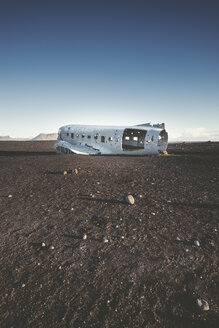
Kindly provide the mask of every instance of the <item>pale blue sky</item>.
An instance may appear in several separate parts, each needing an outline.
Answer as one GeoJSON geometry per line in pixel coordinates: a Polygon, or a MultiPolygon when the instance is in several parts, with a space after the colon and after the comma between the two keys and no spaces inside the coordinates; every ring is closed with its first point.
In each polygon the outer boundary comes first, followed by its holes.
{"type": "Polygon", "coordinates": [[[219,120],[219,24],[217,14],[217,1],[148,1],[105,1],[82,1],[76,5],[74,1],[14,1],[10,0],[0,5],[0,123],[0,135],[9,135],[13,137],[32,137],[42,132],[47,133],[56,132],[61,125],[69,124],[132,125],[147,122],[157,123],[165,122],[170,139],[209,140],[219,140],[218,124],[219,120]]]}

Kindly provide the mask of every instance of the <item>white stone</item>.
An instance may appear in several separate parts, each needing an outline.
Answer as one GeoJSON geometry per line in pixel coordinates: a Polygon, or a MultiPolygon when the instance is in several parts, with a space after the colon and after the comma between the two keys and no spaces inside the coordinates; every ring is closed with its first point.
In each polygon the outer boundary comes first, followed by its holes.
{"type": "Polygon", "coordinates": [[[135,201],[133,196],[129,194],[129,195],[126,196],[125,200],[129,205],[133,205],[135,201]]]}
{"type": "Polygon", "coordinates": [[[12,198],[12,197],[11,193],[9,196],[8,194],[8,198],[12,198]]]}
{"type": "Polygon", "coordinates": [[[105,237],[103,239],[103,243],[108,243],[109,240],[105,237]]]}
{"type": "Polygon", "coordinates": [[[83,240],[86,240],[87,239],[87,235],[86,232],[83,236],[83,240]]]}
{"type": "Polygon", "coordinates": [[[46,245],[43,241],[42,246],[43,247],[47,246],[46,245]]]}
{"type": "Polygon", "coordinates": [[[203,299],[197,299],[196,302],[198,306],[201,310],[208,311],[209,310],[209,306],[208,302],[203,299]]]}
{"type": "Polygon", "coordinates": [[[195,246],[200,246],[200,242],[197,240],[195,240],[194,243],[195,246]]]}
{"type": "Polygon", "coordinates": [[[50,246],[50,249],[53,250],[54,250],[54,246],[50,246]]]}

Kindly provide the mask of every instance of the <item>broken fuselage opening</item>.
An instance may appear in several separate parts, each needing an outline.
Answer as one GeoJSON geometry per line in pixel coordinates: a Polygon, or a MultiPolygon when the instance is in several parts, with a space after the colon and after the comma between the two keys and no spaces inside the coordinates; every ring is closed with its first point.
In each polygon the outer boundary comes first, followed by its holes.
{"type": "Polygon", "coordinates": [[[158,152],[162,153],[166,150],[168,141],[168,135],[166,131],[167,130],[163,130],[159,133],[158,140],[158,152]]]}
{"type": "Polygon", "coordinates": [[[122,149],[125,151],[140,150],[144,149],[144,143],[147,132],[146,130],[130,129],[125,129],[123,134],[122,141],[122,149]]]}

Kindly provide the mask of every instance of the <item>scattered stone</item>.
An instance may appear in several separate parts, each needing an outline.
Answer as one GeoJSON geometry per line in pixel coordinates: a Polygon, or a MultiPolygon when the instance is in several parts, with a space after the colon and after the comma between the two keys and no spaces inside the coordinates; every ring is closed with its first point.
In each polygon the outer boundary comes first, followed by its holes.
{"type": "Polygon", "coordinates": [[[189,249],[185,248],[185,250],[184,248],[185,252],[189,252],[189,249]]]}
{"type": "Polygon", "coordinates": [[[163,155],[166,156],[168,155],[168,152],[167,151],[163,151],[163,155]]]}
{"type": "Polygon", "coordinates": [[[103,239],[103,243],[108,243],[109,240],[105,237],[103,239]]]}
{"type": "Polygon", "coordinates": [[[50,249],[53,250],[55,249],[54,246],[50,246],[50,249]]]}
{"type": "Polygon", "coordinates": [[[125,198],[125,200],[129,205],[133,205],[135,201],[133,196],[129,194],[129,196],[128,194],[125,198]]]}
{"type": "Polygon", "coordinates": [[[123,239],[126,237],[122,236],[120,237],[123,239]]]}
{"type": "Polygon", "coordinates": [[[65,169],[63,172],[63,175],[67,175],[67,171],[65,169]]]}
{"type": "Polygon", "coordinates": [[[201,310],[208,311],[209,310],[209,306],[208,302],[203,299],[197,299],[196,302],[198,306],[201,310]]]}
{"type": "Polygon", "coordinates": [[[8,194],[8,198],[12,198],[12,197],[11,193],[9,196],[8,194]]]}
{"type": "Polygon", "coordinates": [[[178,236],[174,239],[177,241],[181,241],[181,240],[178,236]]]}
{"type": "Polygon", "coordinates": [[[150,213],[155,216],[157,214],[154,212],[150,213]]]}
{"type": "Polygon", "coordinates": [[[42,246],[43,247],[47,246],[46,245],[43,241],[42,246]]]}
{"type": "Polygon", "coordinates": [[[60,266],[57,268],[60,270],[63,268],[60,266]]]}
{"type": "Polygon", "coordinates": [[[195,240],[194,243],[194,245],[199,247],[200,246],[200,242],[197,240],[195,240]]]}
{"type": "Polygon", "coordinates": [[[92,198],[96,197],[91,193],[88,195],[92,198]]]}
{"type": "Polygon", "coordinates": [[[74,169],[74,172],[77,176],[78,172],[79,174],[78,169],[74,169]]]}
{"type": "Polygon", "coordinates": [[[87,239],[87,235],[88,234],[84,233],[83,238],[83,240],[86,240],[87,239]]]}
{"type": "Polygon", "coordinates": [[[25,286],[24,282],[22,285],[22,288],[26,287],[25,286]]]}
{"type": "Polygon", "coordinates": [[[75,209],[72,207],[71,210],[72,211],[75,209]]]}

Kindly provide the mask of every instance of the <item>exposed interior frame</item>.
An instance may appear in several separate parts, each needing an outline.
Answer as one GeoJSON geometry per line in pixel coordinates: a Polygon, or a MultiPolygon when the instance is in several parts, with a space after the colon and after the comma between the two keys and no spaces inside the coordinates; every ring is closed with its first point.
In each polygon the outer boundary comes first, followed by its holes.
{"type": "Polygon", "coordinates": [[[144,143],[147,132],[146,130],[134,129],[133,129],[128,128],[124,130],[122,140],[122,149],[125,151],[141,150],[144,149],[144,143]]]}

